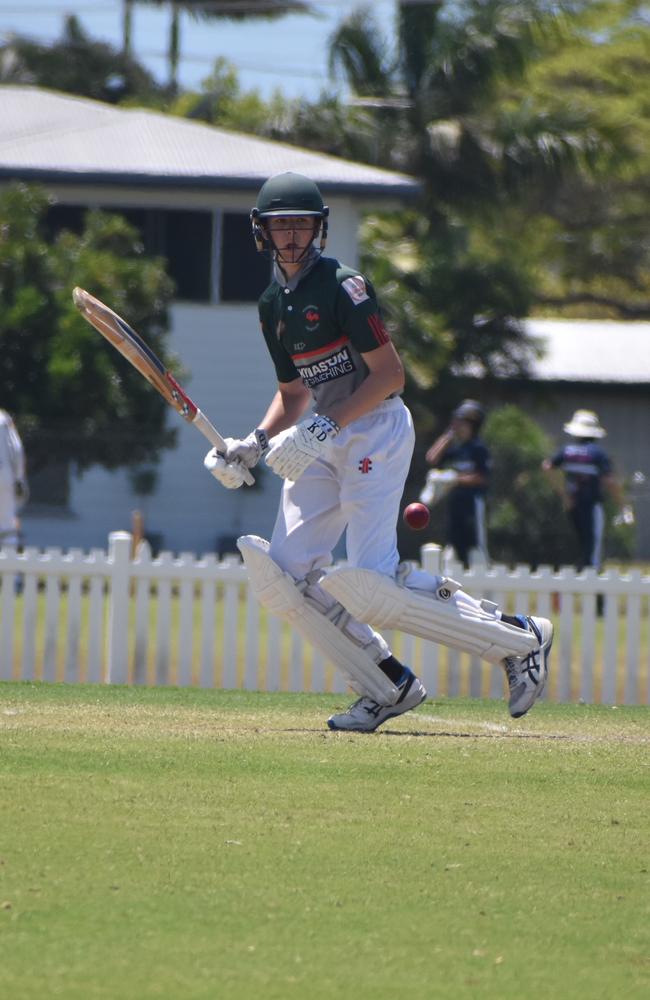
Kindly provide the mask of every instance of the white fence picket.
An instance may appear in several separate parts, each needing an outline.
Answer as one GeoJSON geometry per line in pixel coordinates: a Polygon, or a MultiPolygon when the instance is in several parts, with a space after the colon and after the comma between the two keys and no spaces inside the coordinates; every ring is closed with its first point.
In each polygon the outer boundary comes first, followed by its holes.
{"type": "Polygon", "coordinates": [[[0,637],[0,679],[11,679],[13,675],[13,624],[15,617],[15,600],[16,578],[13,574],[7,573],[3,579],[0,594],[0,626],[1,630],[0,637]]]}
{"type": "MultiPolygon", "coordinates": [[[[132,560],[130,534],[120,531],[112,534],[108,551],[94,550],[87,556],[79,551],[0,549],[0,678],[127,683],[189,684],[267,690],[348,691],[347,679],[287,626],[258,606],[247,584],[245,569],[237,556],[218,562],[213,554],[199,558],[188,552],[176,558],[166,552],[154,560],[143,544],[132,560]]],[[[626,573],[611,568],[600,576],[592,570],[578,575],[568,566],[555,573],[547,566],[532,573],[525,567],[494,566],[467,571],[454,564],[445,568],[471,595],[493,601],[506,610],[554,617],[557,629],[548,695],[555,700],[647,702],[650,695],[649,647],[650,578],[636,569],[626,573]]],[[[417,670],[432,696],[462,694],[504,696],[503,672],[466,655],[397,632],[389,636],[397,655],[417,670]]],[[[431,572],[442,572],[440,551],[432,545],[422,549],[422,565],[431,572]]]]}
{"type": "MultiPolygon", "coordinates": [[[[93,575],[90,579],[88,609],[88,634],[87,645],[88,651],[87,674],[87,681],[91,683],[101,682],[103,678],[103,643],[104,621],[104,578],[98,575],[93,575]]],[[[91,552],[91,561],[95,561],[92,557],[97,555],[91,552]]]]}
{"type": "MultiPolygon", "coordinates": [[[[209,688],[215,685],[215,613],[217,588],[215,580],[207,580],[203,583],[201,599],[201,655],[199,673],[199,682],[201,687],[209,688]]],[[[222,680],[222,687],[226,688],[235,686],[234,677],[229,671],[236,666],[236,653],[229,655],[230,647],[236,646],[236,629],[227,627],[224,623],[224,632],[222,680]]],[[[224,622],[236,622],[236,595],[234,600],[231,592],[227,587],[224,596],[224,622]]]]}
{"type": "MultiPolygon", "coordinates": [[[[239,586],[236,581],[226,580],[223,585],[223,643],[222,666],[222,688],[232,689],[237,687],[238,673],[238,658],[239,586]]],[[[204,595],[204,608],[205,606],[205,593],[204,595]]]]}
{"type": "Polygon", "coordinates": [[[129,677],[128,663],[129,580],[131,544],[131,537],[126,531],[112,533],[109,544],[109,562],[112,566],[108,656],[108,679],[110,683],[119,684],[128,683],[129,677]]]}
{"type": "Polygon", "coordinates": [[[600,700],[606,704],[614,704],[617,699],[617,658],[619,611],[619,597],[615,593],[605,597],[604,610],[603,661],[602,670],[602,683],[600,700]]]}
{"type": "Polygon", "coordinates": [[[21,679],[32,680],[36,677],[36,640],[38,616],[37,597],[37,576],[29,574],[25,577],[22,591],[23,611],[23,638],[21,679]]]}
{"type": "MultiPolygon", "coordinates": [[[[179,619],[177,644],[178,660],[178,686],[190,686],[192,682],[193,636],[194,581],[181,577],[179,592],[179,619]]],[[[191,554],[183,553],[181,557],[181,565],[188,566],[191,562],[191,554]]]]}
{"type": "MultiPolygon", "coordinates": [[[[67,603],[67,621],[64,678],[66,682],[73,683],[79,679],[79,652],[81,632],[81,590],[82,580],[80,575],[74,575],[68,580],[67,603]]],[[[82,562],[83,554],[78,550],[71,550],[70,559],[82,562]]]]}
{"type": "MultiPolygon", "coordinates": [[[[43,681],[57,681],[58,640],[59,631],[61,596],[59,579],[53,575],[49,575],[46,581],[45,596],[45,627],[43,661],[43,681]]],[[[60,549],[52,553],[52,562],[60,555],[60,549]]]]}
{"type": "Polygon", "coordinates": [[[246,598],[245,631],[246,646],[245,651],[245,663],[243,685],[246,690],[258,690],[258,677],[260,642],[260,623],[259,604],[249,589],[247,589],[246,598]]]}
{"type": "MultiPolygon", "coordinates": [[[[149,636],[150,586],[149,580],[144,578],[135,581],[134,634],[133,642],[132,675],[133,683],[137,685],[143,685],[147,684],[148,666],[149,636]]],[[[148,553],[142,553],[142,561],[147,558],[148,553]]]]}
{"type": "Polygon", "coordinates": [[[157,569],[162,573],[157,584],[156,623],[155,684],[160,685],[166,685],[173,682],[171,674],[171,597],[172,583],[165,571],[169,570],[173,563],[173,558],[170,552],[163,552],[157,561],[157,569]]]}
{"type": "Polygon", "coordinates": [[[627,651],[625,668],[624,694],[623,699],[626,704],[635,704],[637,700],[637,685],[640,643],[641,599],[638,590],[638,585],[641,579],[641,575],[639,569],[633,569],[629,575],[630,582],[632,591],[627,598],[626,628],[627,640],[627,651]]]}
{"type": "MultiPolygon", "coordinates": [[[[581,664],[580,687],[580,700],[586,703],[593,701],[596,647],[595,649],[596,627],[596,604],[597,598],[595,593],[585,592],[582,597],[582,607],[580,635],[581,639],[581,664]]],[[[589,568],[585,573],[585,580],[594,580],[597,574],[594,568],[589,568]]]]}

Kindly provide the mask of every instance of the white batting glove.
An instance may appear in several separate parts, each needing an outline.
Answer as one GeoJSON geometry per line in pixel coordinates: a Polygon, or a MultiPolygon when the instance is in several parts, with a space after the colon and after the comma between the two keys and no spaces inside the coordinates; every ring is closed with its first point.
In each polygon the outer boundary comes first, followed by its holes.
{"type": "Polygon", "coordinates": [[[315,460],[325,458],[332,440],[341,431],[337,423],[326,416],[316,415],[282,432],[271,439],[271,446],[266,458],[267,465],[279,476],[295,482],[315,460]]]}
{"type": "Polygon", "coordinates": [[[249,473],[247,467],[238,461],[232,462],[227,461],[225,456],[217,452],[216,448],[212,448],[206,455],[204,461],[204,466],[222,485],[228,489],[235,489],[241,487],[249,473]]]}
{"type": "Polygon", "coordinates": [[[269,448],[269,441],[268,436],[264,430],[257,428],[244,439],[224,438],[227,448],[225,454],[227,462],[232,463],[240,462],[248,469],[252,469],[259,461],[261,457],[269,448]]]}
{"type": "Polygon", "coordinates": [[[454,484],[458,477],[457,471],[452,469],[430,469],[427,474],[425,485],[419,496],[419,500],[428,506],[430,506],[439,500],[450,488],[454,484]]]}
{"type": "Polygon", "coordinates": [[[618,514],[614,517],[612,522],[614,526],[627,525],[635,525],[635,517],[633,508],[629,505],[623,505],[618,514]]]}

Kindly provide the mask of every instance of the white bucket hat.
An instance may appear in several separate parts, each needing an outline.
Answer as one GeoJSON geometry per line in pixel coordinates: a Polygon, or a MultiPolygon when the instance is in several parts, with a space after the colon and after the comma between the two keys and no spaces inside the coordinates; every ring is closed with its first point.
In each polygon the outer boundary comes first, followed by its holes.
{"type": "Polygon", "coordinates": [[[580,409],[575,411],[570,422],[565,424],[563,429],[568,434],[575,437],[594,438],[603,438],[607,433],[604,428],[600,425],[598,416],[594,411],[580,409]]]}

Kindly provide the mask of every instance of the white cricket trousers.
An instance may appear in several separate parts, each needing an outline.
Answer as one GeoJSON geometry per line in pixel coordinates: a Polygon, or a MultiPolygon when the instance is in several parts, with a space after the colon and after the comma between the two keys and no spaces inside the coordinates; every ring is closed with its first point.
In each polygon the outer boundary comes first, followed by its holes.
{"type": "MultiPolygon", "coordinates": [[[[305,592],[327,608],[337,602],[317,584],[318,571],[331,564],[333,550],[345,530],[347,558],[351,566],[373,570],[394,577],[399,563],[396,526],[405,481],[410,465],[415,438],[411,414],[398,397],[385,401],[371,412],[343,428],[332,444],[329,460],[313,462],[296,482],[285,480],[270,549],[271,558],[298,581],[313,573],[313,578],[305,592]]],[[[362,645],[373,644],[381,660],[390,655],[390,649],[383,638],[370,627],[351,618],[345,629],[362,645]]]]}
{"type": "Polygon", "coordinates": [[[415,438],[411,414],[399,397],[380,403],[376,409],[342,429],[332,443],[327,462],[317,459],[296,482],[285,480],[279,510],[272,537],[270,554],[274,561],[297,580],[310,572],[331,564],[333,550],[346,529],[347,559],[350,565],[394,576],[399,562],[396,527],[404,485],[410,465],[415,438]]]}

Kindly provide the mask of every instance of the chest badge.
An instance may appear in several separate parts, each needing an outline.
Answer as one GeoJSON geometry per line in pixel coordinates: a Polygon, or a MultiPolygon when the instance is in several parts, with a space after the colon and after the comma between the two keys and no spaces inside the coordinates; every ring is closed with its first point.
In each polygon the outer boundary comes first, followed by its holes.
{"type": "Polygon", "coordinates": [[[320,322],[320,312],[318,306],[314,305],[306,305],[302,311],[305,323],[305,329],[310,333],[315,331],[319,328],[320,322]]]}
{"type": "Polygon", "coordinates": [[[360,460],[358,467],[360,472],[363,474],[369,474],[372,469],[372,461],[369,457],[365,457],[360,460]]]}

